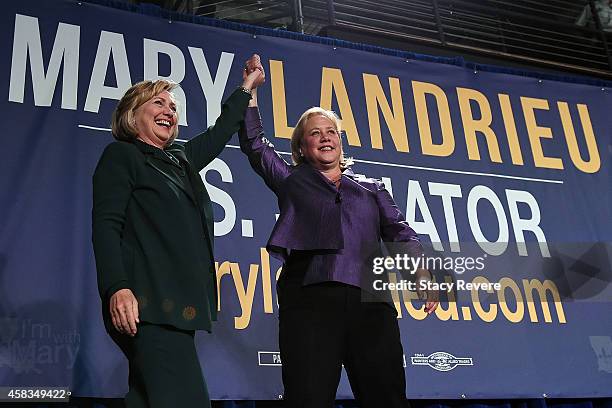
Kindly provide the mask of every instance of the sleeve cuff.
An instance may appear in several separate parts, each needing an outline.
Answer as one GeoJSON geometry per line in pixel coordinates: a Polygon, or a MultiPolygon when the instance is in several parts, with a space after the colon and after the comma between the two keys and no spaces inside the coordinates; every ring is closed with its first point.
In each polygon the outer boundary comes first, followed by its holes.
{"type": "Polygon", "coordinates": [[[261,122],[260,113],[258,107],[247,107],[247,109],[245,115],[245,122],[247,125],[252,123],[255,122],[261,122]]]}
{"type": "Polygon", "coordinates": [[[241,102],[242,102],[246,105],[248,105],[248,102],[252,99],[252,95],[246,92],[243,88],[244,87],[239,87],[231,94],[230,98],[234,97],[239,98],[241,102]]]}
{"type": "Polygon", "coordinates": [[[106,292],[106,299],[109,301],[113,294],[122,289],[132,289],[126,280],[122,280],[111,286],[106,292]]]}

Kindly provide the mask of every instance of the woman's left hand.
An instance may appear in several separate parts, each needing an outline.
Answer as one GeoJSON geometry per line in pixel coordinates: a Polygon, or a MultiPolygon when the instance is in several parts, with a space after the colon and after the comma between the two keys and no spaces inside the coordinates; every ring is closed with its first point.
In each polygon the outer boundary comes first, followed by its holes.
{"type": "Polygon", "coordinates": [[[439,304],[439,295],[437,290],[428,290],[427,293],[427,302],[426,300],[424,311],[429,314],[428,315],[433,313],[437,308],[439,304]]]}
{"type": "Polygon", "coordinates": [[[439,294],[437,290],[430,288],[422,288],[421,282],[430,282],[431,280],[427,277],[418,277],[417,280],[417,294],[420,300],[425,301],[425,305],[424,310],[428,315],[432,314],[437,308],[439,304],[439,294]]]}
{"type": "Polygon", "coordinates": [[[251,90],[255,90],[257,87],[265,82],[265,72],[261,63],[261,60],[258,54],[253,54],[245,63],[245,67],[243,71],[243,82],[242,86],[247,89],[251,90]]]}
{"type": "Polygon", "coordinates": [[[140,323],[139,318],[138,302],[130,289],[125,288],[119,290],[112,295],[110,299],[110,311],[113,325],[118,332],[134,337],[137,332],[137,324],[140,323]]]}

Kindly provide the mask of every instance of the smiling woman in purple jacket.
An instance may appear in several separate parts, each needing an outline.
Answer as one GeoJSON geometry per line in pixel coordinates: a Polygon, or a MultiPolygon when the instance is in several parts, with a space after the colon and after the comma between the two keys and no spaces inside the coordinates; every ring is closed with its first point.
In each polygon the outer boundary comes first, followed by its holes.
{"type": "MultiPolygon", "coordinates": [[[[251,165],[278,198],[280,214],[266,247],[272,255],[284,261],[283,270],[277,285],[279,308],[279,341],[281,356],[285,407],[333,408],[343,364],[346,370],[355,397],[362,408],[390,408],[407,406],[401,341],[395,309],[386,294],[374,293],[372,282],[381,277],[372,273],[372,256],[379,253],[380,242],[393,243],[390,247],[412,256],[421,256],[422,248],[416,235],[381,182],[355,175],[350,169],[351,161],[343,156],[339,121],[335,113],[319,108],[308,109],[300,118],[291,138],[293,166],[281,158],[263,135],[263,128],[257,105],[256,89],[253,95],[239,134],[241,149],[248,157],[251,165]]],[[[418,293],[425,301],[425,312],[432,313],[438,305],[436,293],[418,293]]],[[[257,69],[263,71],[260,60],[255,59],[246,64],[245,75],[257,69]]],[[[428,270],[418,269],[414,277],[418,281],[431,279],[428,270]]]]}

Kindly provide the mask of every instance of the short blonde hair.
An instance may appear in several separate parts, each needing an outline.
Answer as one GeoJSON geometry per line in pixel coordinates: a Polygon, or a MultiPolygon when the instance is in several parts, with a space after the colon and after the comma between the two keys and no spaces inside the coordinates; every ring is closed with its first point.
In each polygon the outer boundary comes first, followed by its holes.
{"type": "MultiPolygon", "coordinates": [[[[139,82],[128,89],[117,105],[112,115],[111,123],[112,129],[112,133],[115,139],[125,141],[134,141],[137,137],[137,132],[134,121],[134,111],[150,99],[164,91],[171,92],[180,85],[172,81],[160,79],[155,81],[147,80],[139,82]]],[[[167,144],[171,144],[178,135],[179,127],[176,125],[175,130],[167,144]]],[[[178,111],[177,113],[177,122],[178,120],[178,111]]]]}
{"type": "Polygon", "coordinates": [[[292,160],[295,165],[299,165],[305,162],[305,158],[301,153],[301,144],[304,134],[306,123],[309,119],[315,116],[323,116],[330,120],[337,132],[339,139],[339,144],[341,149],[340,166],[342,172],[353,164],[353,159],[345,157],[342,147],[341,126],[340,120],[334,111],[324,109],[320,107],[312,107],[304,112],[301,116],[296,126],[293,131],[291,138],[291,146],[292,160]]]}

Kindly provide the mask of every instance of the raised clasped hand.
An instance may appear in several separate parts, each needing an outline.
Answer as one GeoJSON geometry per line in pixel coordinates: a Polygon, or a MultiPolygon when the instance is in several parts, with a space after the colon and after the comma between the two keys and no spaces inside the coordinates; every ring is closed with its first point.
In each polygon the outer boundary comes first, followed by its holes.
{"type": "Polygon", "coordinates": [[[258,54],[253,54],[245,63],[245,67],[243,71],[243,87],[244,87],[250,90],[256,89],[259,86],[265,82],[265,72],[260,58],[258,54]]]}

